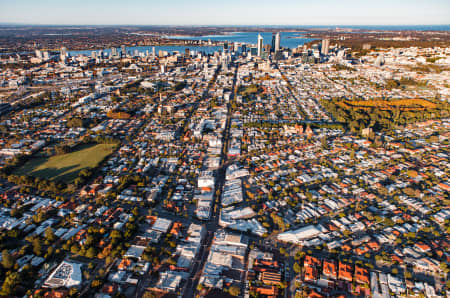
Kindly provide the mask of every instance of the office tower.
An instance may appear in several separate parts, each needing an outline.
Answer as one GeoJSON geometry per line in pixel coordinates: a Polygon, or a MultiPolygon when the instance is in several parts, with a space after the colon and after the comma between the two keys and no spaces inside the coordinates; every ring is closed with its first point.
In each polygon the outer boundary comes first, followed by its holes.
{"type": "Polygon", "coordinates": [[[304,50],[302,53],[302,63],[306,63],[308,62],[308,58],[309,54],[308,50],[304,50]]]}
{"type": "Polygon", "coordinates": [[[153,47],[152,50],[152,55],[154,58],[156,54],[155,53],[155,47],[153,47]]]}
{"type": "Polygon", "coordinates": [[[260,57],[261,57],[262,52],[263,48],[263,37],[259,34],[258,33],[257,46],[257,56],[260,57]]]}
{"type": "Polygon", "coordinates": [[[251,57],[252,56],[257,56],[258,54],[258,48],[252,47],[250,50],[251,57]]]}
{"type": "Polygon", "coordinates": [[[222,62],[222,70],[227,71],[228,71],[229,58],[228,56],[224,56],[221,58],[222,62]]]}
{"type": "Polygon", "coordinates": [[[67,48],[63,47],[60,50],[60,60],[63,62],[65,62],[67,55],[67,48]]]}
{"type": "Polygon", "coordinates": [[[275,40],[274,51],[277,52],[280,50],[280,45],[281,39],[280,32],[277,32],[275,36],[275,40]]]}
{"type": "Polygon", "coordinates": [[[247,45],[246,44],[242,44],[241,49],[242,53],[246,53],[247,51],[247,45]]]}
{"type": "Polygon", "coordinates": [[[35,50],[36,57],[42,59],[42,52],[39,50],[35,50]]]}
{"type": "Polygon", "coordinates": [[[224,42],[223,47],[223,52],[226,53],[228,52],[228,42],[224,42]]]}
{"type": "Polygon", "coordinates": [[[236,52],[238,52],[239,48],[239,44],[236,42],[234,42],[234,47],[233,51],[236,52]]]}
{"type": "Polygon", "coordinates": [[[275,46],[276,40],[275,35],[276,34],[272,33],[272,38],[271,47],[271,51],[275,51],[275,46]]]}
{"type": "Polygon", "coordinates": [[[111,47],[111,55],[112,57],[116,57],[117,55],[117,48],[113,47],[112,49],[111,47]]]}
{"type": "Polygon", "coordinates": [[[122,45],[121,48],[121,56],[125,57],[127,54],[125,45],[122,45]]]}
{"type": "Polygon", "coordinates": [[[328,55],[329,41],[329,39],[324,39],[322,40],[321,53],[324,55],[328,55]]]}
{"type": "Polygon", "coordinates": [[[43,59],[45,60],[49,60],[50,59],[50,55],[48,51],[44,51],[43,54],[43,59]]]}
{"type": "Polygon", "coordinates": [[[67,54],[67,48],[65,47],[61,47],[60,52],[61,56],[66,56],[67,54]]]}

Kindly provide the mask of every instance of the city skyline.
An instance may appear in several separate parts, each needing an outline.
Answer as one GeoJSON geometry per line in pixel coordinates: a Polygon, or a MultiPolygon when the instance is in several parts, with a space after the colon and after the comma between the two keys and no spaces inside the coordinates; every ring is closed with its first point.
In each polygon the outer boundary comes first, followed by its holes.
{"type": "Polygon", "coordinates": [[[66,3],[62,4],[58,1],[50,0],[44,3],[26,0],[1,3],[0,23],[5,23],[45,25],[232,25],[385,25],[446,25],[450,23],[450,2],[441,0],[434,0],[426,2],[416,0],[410,1],[391,1],[383,0],[375,2],[348,0],[339,2],[330,0],[315,3],[303,1],[285,1],[275,4],[269,1],[248,1],[244,3],[233,1],[224,3],[217,1],[208,2],[203,0],[192,1],[187,3],[179,0],[167,4],[159,2],[135,0],[127,2],[98,0],[93,3],[84,0],[73,3],[66,3]]]}

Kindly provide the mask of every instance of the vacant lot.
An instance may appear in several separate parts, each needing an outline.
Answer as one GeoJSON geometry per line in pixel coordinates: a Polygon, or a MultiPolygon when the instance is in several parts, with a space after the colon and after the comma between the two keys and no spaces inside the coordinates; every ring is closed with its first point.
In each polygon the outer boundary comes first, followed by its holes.
{"type": "Polygon", "coordinates": [[[28,175],[45,179],[62,181],[68,183],[77,177],[78,174],[82,169],[96,167],[105,157],[113,152],[116,145],[110,144],[87,144],[76,147],[74,152],[66,154],[49,157],[45,157],[33,158],[15,172],[16,175],[28,175]]]}

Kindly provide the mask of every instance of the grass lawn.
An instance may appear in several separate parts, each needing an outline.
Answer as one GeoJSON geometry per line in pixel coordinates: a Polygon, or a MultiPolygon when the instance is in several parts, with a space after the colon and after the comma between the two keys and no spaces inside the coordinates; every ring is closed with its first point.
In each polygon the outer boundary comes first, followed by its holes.
{"type": "Polygon", "coordinates": [[[69,183],[76,178],[78,174],[82,169],[96,167],[105,157],[113,152],[116,145],[112,144],[87,144],[76,147],[76,151],[66,154],[49,157],[37,157],[30,160],[14,172],[15,175],[24,175],[31,176],[53,180],[61,181],[69,183]]]}

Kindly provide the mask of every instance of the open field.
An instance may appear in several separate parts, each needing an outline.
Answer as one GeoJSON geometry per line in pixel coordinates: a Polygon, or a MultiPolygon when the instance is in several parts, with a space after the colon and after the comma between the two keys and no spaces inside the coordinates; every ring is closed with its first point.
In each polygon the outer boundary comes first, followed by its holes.
{"type": "Polygon", "coordinates": [[[27,162],[13,173],[16,175],[26,175],[53,180],[62,181],[68,183],[75,179],[80,171],[86,168],[96,167],[105,157],[112,153],[116,145],[112,144],[87,144],[76,147],[76,151],[70,153],[48,157],[40,157],[34,158],[27,162]]]}

